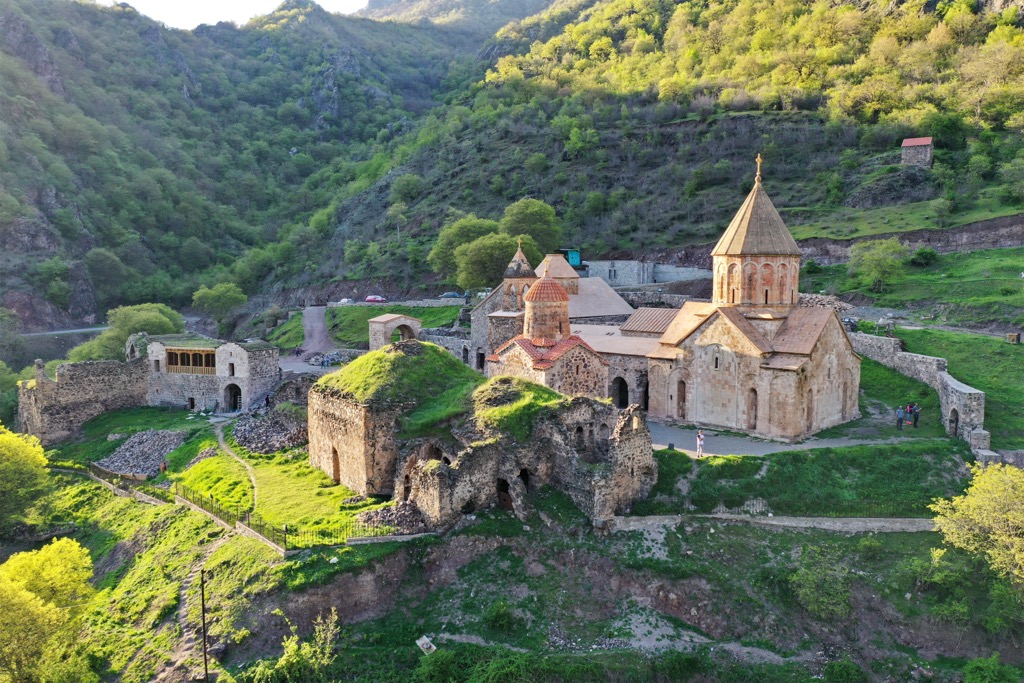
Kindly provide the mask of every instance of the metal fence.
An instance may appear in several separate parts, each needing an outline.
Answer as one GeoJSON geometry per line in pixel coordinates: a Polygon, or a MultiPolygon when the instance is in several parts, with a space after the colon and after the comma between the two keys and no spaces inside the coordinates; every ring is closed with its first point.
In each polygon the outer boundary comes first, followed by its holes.
{"type": "Polygon", "coordinates": [[[933,514],[927,507],[930,501],[891,499],[882,501],[857,499],[853,500],[804,498],[748,498],[727,496],[692,496],[687,499],[686,507],[687,511],[700,514],[720,513],[729,514],[767,515],[814,517],[932,518],[933,514]]]}
{"type": "Polygon", "coordinates": [[[174,486],[174,493],[231,526],[242,526],[286,550],[292,550],[324,546],[342,545],[348,542],[349,538],[386,536],[396,533],[396,528],[378,523],[368,523],[353,519],[325,527],[304,529],[293,525],[273,525],[255,512],[229,508],[218,503],[212,496],[194,490],[178,482],[174,486]]]}
{"type": "Polygon", "coordinates": [[[94,463],[89,463],[88,470],[92,475],[109,483],[120,488],[133,488],[138,486],[142,481],[132,479],[125,476],[105,469],[94,463]]]}

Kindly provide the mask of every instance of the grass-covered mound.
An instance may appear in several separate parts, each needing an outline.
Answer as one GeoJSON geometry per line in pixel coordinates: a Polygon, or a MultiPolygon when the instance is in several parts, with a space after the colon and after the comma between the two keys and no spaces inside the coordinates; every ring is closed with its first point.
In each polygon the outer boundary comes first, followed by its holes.
{"type": "Polygon", "coordinates": [[[482,377],[439,346],[414,340],[396,343],[361,356],[340,370],[322,377],[315,385],[317,390],[336,390],[363,403],[374,404],[402,404],[418,406],[428,399],[435,398],[459,385],[478,384],[483,381],[482,377]]]}
{"type": "Polygon", "coordinates": [[[475,391],[472,398],[477,425],[481,430],[489,429],[511,434],[519,440],[526,440],[532,431],[534,419],[543,411],[554,408],[568,401],[567,397],[548,388],[519,378],[504,376],[490,379],[475,391]]]}

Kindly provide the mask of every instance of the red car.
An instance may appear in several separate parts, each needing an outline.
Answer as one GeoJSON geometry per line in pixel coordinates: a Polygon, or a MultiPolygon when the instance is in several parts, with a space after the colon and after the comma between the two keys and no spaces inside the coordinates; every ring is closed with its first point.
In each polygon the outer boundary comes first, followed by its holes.
{"type": "Polygon", "coordinates": [[[385,297],[378,295],[370,295],[365,298],[365,302],[370,303],[387,303],[387,299],[385,297]]]}

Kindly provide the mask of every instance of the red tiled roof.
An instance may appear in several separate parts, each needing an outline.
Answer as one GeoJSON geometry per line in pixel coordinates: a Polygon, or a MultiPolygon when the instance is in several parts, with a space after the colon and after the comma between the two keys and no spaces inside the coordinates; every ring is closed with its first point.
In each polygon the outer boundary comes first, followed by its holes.
{"type": "Polygon", "coordinates": [[[536,346],[535,342],[524,336],[518,335],[496,349],[494,354],[486,360],[498,361],[503,352],[514,345],[519,347],[532,359],[534,369],[548,369],[562,356],[577,346],[582,346],[595,355],[602,364],[609,364],[593,348],[578,336],[573,335],[556,343],[549,347],[536,346]]]}
{"type": "Polygon", "coordinates": [[[911,147],[916,146],[931,145],[933,141],[933,137],[921,137],[917,138],[910,138],[904,139],[902,143],[902,147],[911,147]]]}
{"type": "Polygon", "coordinates": [[[555,280],[546,276],[540,279],[533,284],[525,296],[523,301],[530,302],[569,302],[569,296],[563,287],[555,280]]]}

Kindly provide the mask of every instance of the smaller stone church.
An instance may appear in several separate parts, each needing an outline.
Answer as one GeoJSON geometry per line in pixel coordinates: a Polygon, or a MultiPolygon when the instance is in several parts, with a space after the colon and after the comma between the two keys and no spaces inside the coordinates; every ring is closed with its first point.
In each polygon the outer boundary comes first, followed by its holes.
{"type": "Polygon", "coordinates": [[[529,437],[525,442],[486,423],[477,413],[515,403],[525,396],[526,382],[519,378],[495,377],[478,387],[482,378],[440,347],[410,339],[372,352],[318,381],[309,394],[308,419],[310,463],[358,494],[388,496],[415,507],[430,527],[443,527],[474,510],[498,504],[525,518],[528,492],[548,484],[568,494],[577,506],[600,525],[650,492],[658,475],[644,412],[634,407],[622,410],[586,397],[567,398],[532,417],[529,437]],[[427,400],[414,398],[424,393],[408,383],[424,375],[463,378],[473,406],[466,415],[452,416],[432,428],[430,437],[403,431],[408,419],[427,400]]]}

